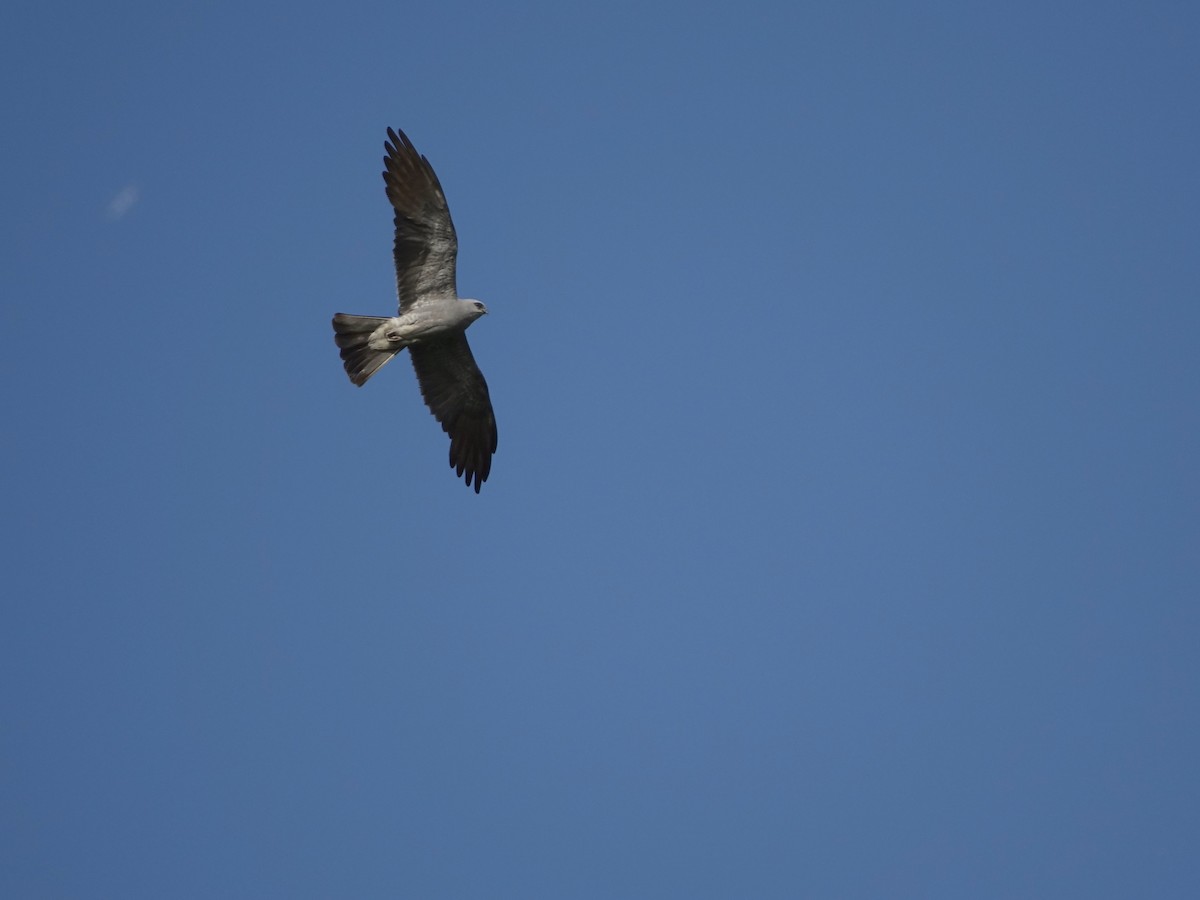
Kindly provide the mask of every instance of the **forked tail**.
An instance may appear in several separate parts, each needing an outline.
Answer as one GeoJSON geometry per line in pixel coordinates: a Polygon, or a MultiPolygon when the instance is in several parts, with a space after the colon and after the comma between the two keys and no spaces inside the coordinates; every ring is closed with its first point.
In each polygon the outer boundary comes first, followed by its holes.
{"type": "Polygon", "coordinates": [[[353,383],[361,387],[386,363],[395,356],[397,351],[372,349],[369,345],[371,334],[388,319],[382,317],[360,316],[339,313],[334,315],[332,322],[335,338],[345,370],[353,383]]]}

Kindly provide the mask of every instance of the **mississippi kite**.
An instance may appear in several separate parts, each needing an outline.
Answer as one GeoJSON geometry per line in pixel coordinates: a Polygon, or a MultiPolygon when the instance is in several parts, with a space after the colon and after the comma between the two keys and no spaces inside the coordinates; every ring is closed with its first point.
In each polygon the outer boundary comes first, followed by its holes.
{"type": "Polygon", "coordinates": [[[388,128],[383,176],[389,201],[395,212],[394,256],[400,315],[390,318],[337,314],[331,320],[346,372],[354,384],[360,387],[401,350],[408,347],[424,401],[450,438],[449,464],[477,493],[488,476],[499,439],[487,384],[473,357],[464,333],[468,326],[488,311],[481,301],[458,298],[456,284],[457,237],[441,185],[431,165],[403,132],[388,128]]]}

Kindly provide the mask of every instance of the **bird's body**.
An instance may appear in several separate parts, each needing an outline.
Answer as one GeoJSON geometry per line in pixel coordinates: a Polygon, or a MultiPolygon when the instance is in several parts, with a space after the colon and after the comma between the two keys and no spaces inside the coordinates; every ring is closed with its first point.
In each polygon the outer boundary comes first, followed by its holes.
{"type": "Polygon", "coordinates": [[[483,314],[478,301],[458,299],[439,301],[432,301],[409,310],[396,317],[386,318],[337,314],[343,329],[348,330],[359,324],[375,326],[366,339],[366,345],[370,350],[395,352],[422,341],[445,336],[465,329],[470,323],[483,314]]]}
{"type": "Polygon", "coordinates": [[[384,177],[389,199],[395,211],[395,238],[394,251],[400,314],[392,318],[337,313],[333,318],[334,335],[347,373],[353,383],[361,386],[401,350],[409,348],[424,400],[450,437],[450,465],[478,492],[490,472],[491,458],[497,447],[497,432],[487,385],[474,360],[465,336],[466,327],[488,311],[480,301],[458,298],[455,282],[457,239],[442,189],[428,161],[418,154],[406,136],[389,128],[384,177]]]}

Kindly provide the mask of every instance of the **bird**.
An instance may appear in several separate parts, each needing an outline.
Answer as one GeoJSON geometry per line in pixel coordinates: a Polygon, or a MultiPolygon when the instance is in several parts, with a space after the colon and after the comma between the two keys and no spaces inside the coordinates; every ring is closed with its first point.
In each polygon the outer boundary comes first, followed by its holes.
{"type": "Polygon", "coordinates": [[[487,383],[473,356],[465,334],[467,327],[489,311],[482,301],[458,297],[456,281],[457,237],[443,189],[433,168],[402,130],[387,128],[383,177],[388,199],[394,211],[394,258],[399,312],[394,318],[336,313],[331,321],[345,371],[353,384],[360,387],[400,352],[407,347],[424,401],[450,439],[449,464],[477,494],[488,477],[498,444],[498,432],[487,383]]]}

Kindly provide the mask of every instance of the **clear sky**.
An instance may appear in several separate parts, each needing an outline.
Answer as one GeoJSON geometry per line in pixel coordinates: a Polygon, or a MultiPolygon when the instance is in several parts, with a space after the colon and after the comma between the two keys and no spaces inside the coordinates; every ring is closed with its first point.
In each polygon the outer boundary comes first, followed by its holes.
{"type": "Polygon", "coordinates": [[[0,645],[0,896],[16,898],[947,898],[1197,898],[1200,887],[1200,10],[1194,3],[696,2],[16,3],[0,13],[4,248],[0,279],[3,539],[0,645]],[[391,215],[380,174],[386,126],[403,127],[439,172],[460,233],[459,291],[490,306],[469,337],[491,387],[501,437],[490,480],[478,497],[447,468],[447,440],[422,404],[406,358],[359,390],[343,374],[328,322],[333,311],[387,315],[394,307],[391,215]]]}

